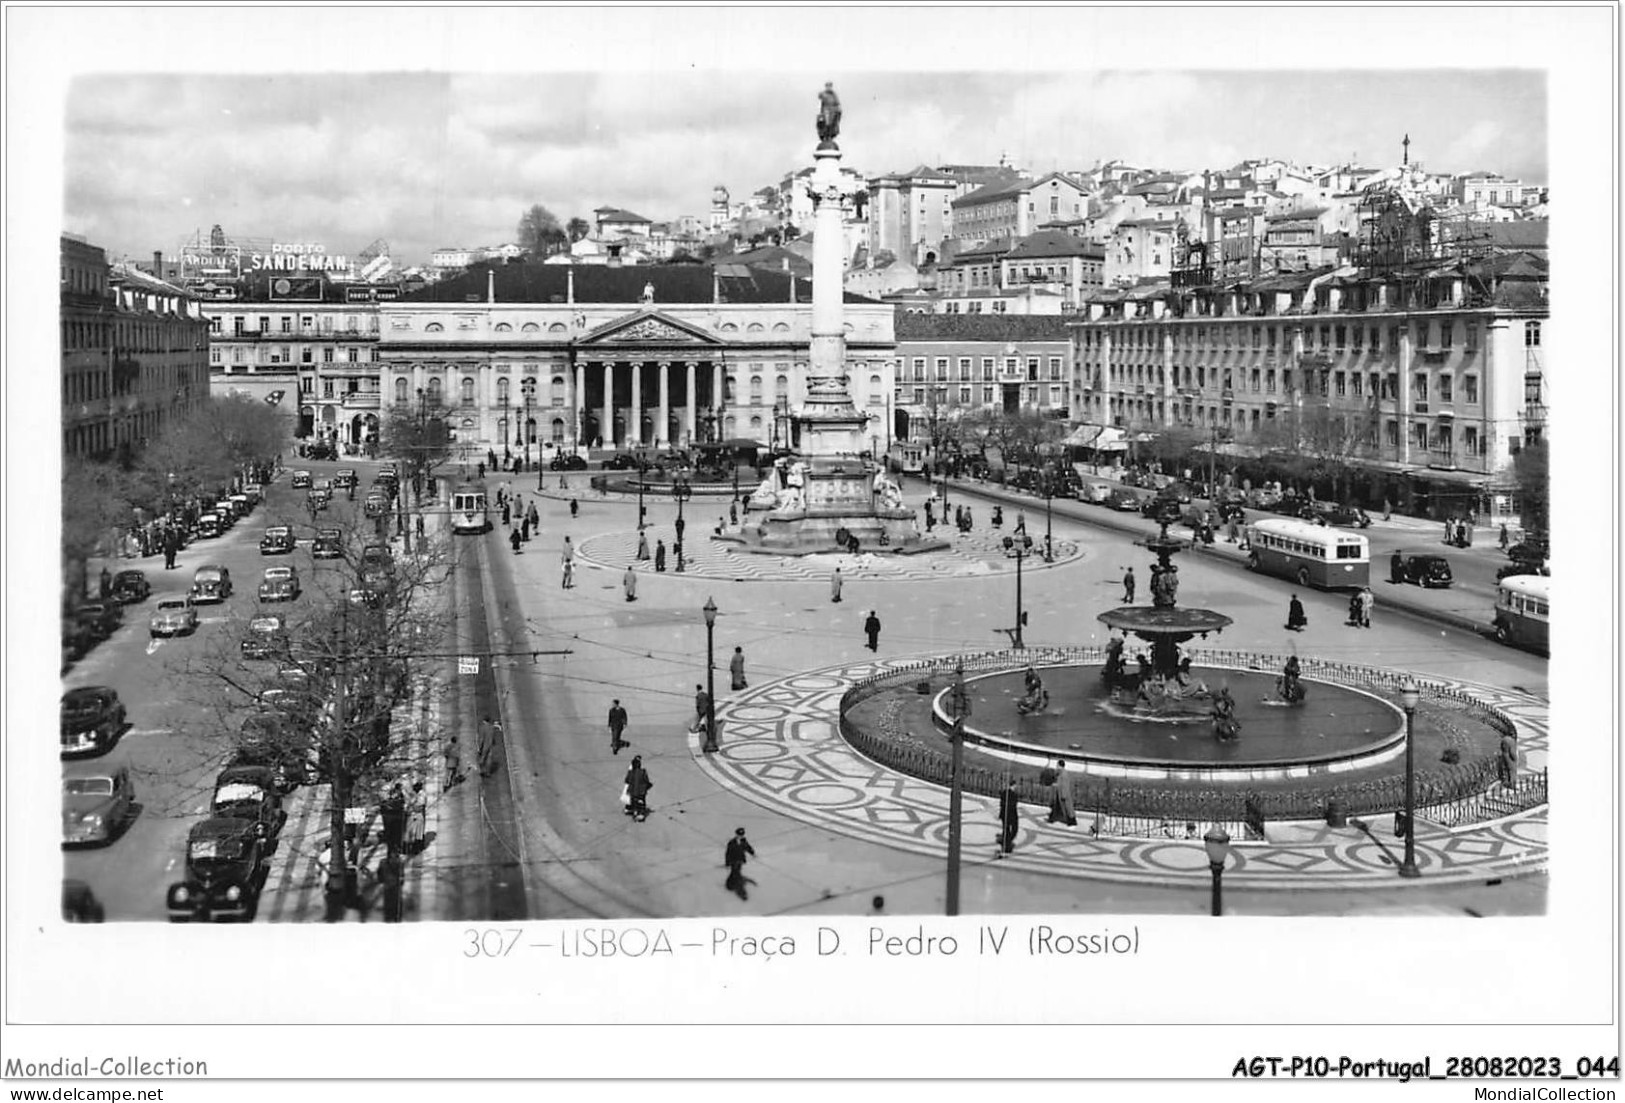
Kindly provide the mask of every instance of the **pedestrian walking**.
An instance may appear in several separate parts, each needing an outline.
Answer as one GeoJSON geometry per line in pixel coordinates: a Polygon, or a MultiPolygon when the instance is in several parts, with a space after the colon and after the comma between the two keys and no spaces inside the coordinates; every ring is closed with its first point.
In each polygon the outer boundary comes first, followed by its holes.
{"type": "Polygon", "coordinates": [[[664,572],[666,568],[666,548],[663,539],[657,539],[654,557],[654,568],[656,572],[664,572]]]}
{"type": "Polygon", "coordinates": [[[1136,586],[1136,581],[1132,566],[1125,570],[1123,578],[1124,593],[1123,598],[1124,604],[1132,604],[1135,598],[1136,586]]]}
{"type": "Polygon", "coordinates": [[[443,748],[444,770],[445,775],[443,791],[448,790],[463,780],[459,741],[454,731],[447,731],[443,748]]]}
{"type": "Polygon", "coordinates": [[[743,869],[749,857],[755,855],[754,849],[746,837],[745,829],[739,826],[725,848],[725,865],[729,872],[724,886],[744,900],[748,899],[748,885],[756,883],[743,875],[743,869]]]}
{"type": "Polygon", "coordinates": [[[733,655],[730,660],[731,689],[735,691],[747,688],[745,673],[745,660],[740,646],[736,646],[733,655]]]}
{"type": "Polygon", "coordinates": [[[629,565],[623,577],[623,587],[626,602],[632,602],[636,600],[636,587],[637,581],[634,569],[629,565]]]}
{"type": "Polygon", "coordinates": [[[1359,627],[1361,615],[1361,594],[1357,591],[1350,595],[1348,602],[1348,612],[1346,622],[1347,626],[1359,627]]]}
{"type": "Polygon", "coordinates": [[[487,777],[496,770],[496,748],[498,735],[500,731],[500,724],[492,719],[489,715],[485,715],[478,726],[477,757],[477,766],[481,777],[487,777]]]}
{"type": "Polygon", "coordinates": [[[506,528],[511,525],[511,508],[509,504],[503,502],[502,509],[502,522],[506,528]]]}
{"type": "Polygon", "coordinates": [[[650,559],[650,552],[645,532],[639,531],[635,557],[636,561],[646,561],[650,559]]]}
{"type": "Polygon", "coordinates": [[[1497,762],[1498,776],[1503,785],[1510,788],[1516,784],[1518,765],[1518,749],[1516,736],[1509,731],[1501,737],[1497,762]]]}
{"type": "Polygon", "coordinates": [[[562,578],[562,588],[567,589],[574,587],[574,548],[570,537],[565,535],[561,556],[562,578]]]}
{"type": "Polygon", "coordinates": [[[1294,593],[1290,598],[1288,619],[1286,625],[1287,630],[1302,631],[1307,625],[1307,617],[1303,606],[1298,596],[1294,593]]]}
{"type": "Polygon", "coordinates": [[[105,601],[110,597],[112,588],[112,576],[109,570],[105,566],[100,570],[99,583],[99,595],[101,599],[105,601]]]}
{"type": "Polygon", "coordinates": [[[842,601],[842,593],[843,579],[841,574],[840,567],[835,567],[830,578],[831,600],[834,604],[842,601]]]}
{"type": "Polygon", "coordinates": [[[618,698],[614,699],[608,713],[608,724],[611,735],[611,744],[612,754],[617,754],[622,747],[628,745],[629,741],[624,738],[624,733],[628,720],[628,715],[618,698]]]}
{"type": "Polygon", "coordinates": [[[522,541],[521,529],[515,529],[510,530],[510,543],[514,554],[519,554],[522,541]]]}
{"type": "Polygon", "coordinates": [[[689,731],[694,734],[701,733],[707,730],[707,724],[712,705],[711,698],[702,685],[697,684],[695,696],[695,719],[689,731]]]}
{"type": "Polygon", "coordinates": [[[165,570],[174,569],[178,548],[178,540],[172,529],[167,531],[164,540],[165,570]]]}
{"type": "Polygon", "coordinates": [[[536,504],[533,499],[528,507],[526,518],[529,525],[530,530],[534,532],[539,532],[540,526],[539,512],[536,504]]]}
{"type": "Polygon", "coordinates": [[[579,508],[579,504],[577,499],[571,497],[569,504],[569,509],[572,520],[578,516],[579,508]]]}
{"type": "Polygon", "coordinates": [[[881,630],[881,623],[875,611],[871,609],[864,623],[864,631],[867,637],[867,648],[873,652],[878,652],[878,641],[881,630]]]}
{"type": "Polygon", "coordinates": [[[1509,536],[1506,524],[1502,523],[1499,529],[1499,547],[1501,551],[1506,551],[1509,545],[1509,536]]]}
{"type": "Polygon", "coordinates": [[[1359,607],[1359,623],[1362,628],[1371,628],[1371,615],[1375,602],[1374,593],[1367,585],[1358,593],[1359,607]]]}
{"type": "Polygon", "coordinates": [[[406,834],[407,806],[404,790],[400,782],[396,781],[392,785],[387,797],[381,802],[379,811],[383,840],[388,851],[393,854],[397,853],[404,847],[406,834]]]}
{"type": "Polygon", "coordinates": [[[520,531],[520,537],[522,542],[528,542],[531,537],[531,525],[528,516],[522,520],[520,531]]]}
{"type": "Polygon", "coordinates": [[[1012,779],[1001,794],[999,800],[1000,830],[998,859],[1013,851],[1014,842],[1019,829],[1019,799],[1015,783],[1012,779]]]}
{"type": "Polygon", "coordinates": [[[634,756],[630,767],[624,779],[624,787],[627,800],[625,812],[641,823],[648,816],[647,795],[652,786],[652,780],[642,764],[641,756],[634,756]]]}
{"type": "Polygon", "coordinates": [[[738,512],[737,503],[730,503],[728,518],[729,516],[729,527],[736,527],[738,524],[738,512]]]}
{"type": "Polygon", "coordinates": [[[1075,827],[1077,823],[1071,799],[1071,784],[1066,772],[1064,759],[1057,759],[1054,765],[1041,773],[1040,782],[1051,787],[1050,807],[1047,822],[1052,823],[1060,822],[1066,826],[1075,827]]]}
{"type": "Polygon", "coordinates": [[[421,852],[426,844],[426,810],[427,800],[422,779],[418,779],[413,782],[412,791],[407,800],[407,815],[404,842],[406,853],[414,855],[421,852]]]}

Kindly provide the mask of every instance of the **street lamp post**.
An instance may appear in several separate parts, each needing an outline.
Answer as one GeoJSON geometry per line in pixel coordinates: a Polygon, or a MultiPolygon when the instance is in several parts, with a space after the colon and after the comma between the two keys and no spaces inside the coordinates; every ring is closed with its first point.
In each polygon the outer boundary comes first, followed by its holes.
{"type": "Polygon", "coordinates": [[[1017,562],[1016,607],[1016,623],[1012,642],[1015,649],[1024,649],[1023,629],[1026,618],[1023,608],[1022,569],[1024,560],[1031,552],[1033,541],[1024,531],[1019,537],[1005,536],[1002,542],[1007,553],[1014,555],[1017,562]]]}
{"type": "Polygon", "coordinates": [[[638,473],[638,520],[637,527],[640,532],[646,527],[646,512],[644,502],[644,482],[648,468],[647,461],[641,456],[635,456],[636,469],[638,473]]]}
{"type": "Polygon", "coordinates": [[[959,912],[959,894],[962,839],[961,835],[962,803],[963,739],[964,721],[970,710],[969,701],[964,685],[963,661],[956,663],[954,684],[950,696],[950,703],[953,713],[952,756],[945,915],[956,916],[959,912]]]}
{"type": "Polygon", "coordinates": [[[1052,502],[1054,491],[1054,475],[1047,471],[1043,476],[1041,485],[1045,497],[1046,513],[1046,525],[1043,557],[1046,563],[1053,563],[1052,518],[1052,502]]]}
{"type": "Polygon", "coordinates": [[[717,732],[715,716],[714,664],[714,626],[718,609],[713,598],[709,597],[702,610],[707,632],[707,695],[708,701],[703,752],[712,753],[718,750],[717,732]]]}
{"type": "Polygon", "coordinates": [[[1230,851],[1231,839],[1223,829],[1216,824],[1204,835],[1203,844],[1208,858],[1211,875],[1211,916],[1216,917],[1222,916],[1222,876],[1230,851]]]}
{"type": "Polygon", "coordinates": [[[1405,844],[1403,861],[1397,873],[1403,878],[1418,878],[1420,874],[1415,858],[1414,835],[1415,796],[1414,751],[1414,719],[1420,696],[1419,688],[1413,680],[1407,679],[1401,689],[1400,696],[1406,722],[1405,792],[1404,823],[1405,844]]]}
{"type": "Polygon", "coordinates": [[[677,536],[675,546],[676,564],[675,571],[682,574],[685,570],[684,547],[684,533],[686,525],[684,517],[684,505],[692,496],[692,490],[686,475],[678,474],[672,486],[671,493],[678,506],[678,516],[675,528],[677,536]]]}

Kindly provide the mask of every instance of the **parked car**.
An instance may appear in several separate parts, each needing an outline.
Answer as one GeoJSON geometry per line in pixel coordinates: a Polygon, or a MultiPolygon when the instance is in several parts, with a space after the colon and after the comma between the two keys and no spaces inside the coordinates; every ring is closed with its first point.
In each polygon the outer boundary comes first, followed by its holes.
{"type": "Polygon", "coordinates": [[[278,791],[286,793],[314,775],[313,751],[308,728],[288,712],[268,709],[249,716],[242,724],[231,765],[251,765],[271,768],[278,791]]]}
{"type": "Polygon", "coordinates": [[[272,843],[281,831],[286,818],[272,769],[268,766],[250,765],[235,765],[224,768],[217,778],[210,810],[212,815],[253,821],[258,837],[272,843]]]}
{"type": "Polygon", "coordinates": [[[1087,485],[1083,490],[1080,496],[1085,503],[1101,505],[1108,503],[1112,494],[1112,487],[1105,483],[1095,482],[1087,485]]]}
{"type": "Polygon", "coordinates": [[[243,659],[265,659],[278,657],[286,653],[288,647],[285,620],[282,616],[274,614],[263,614],[254,617],[250,620],[246,634],[240,646],[243,659]]]}
{"type": "Polygon", "coordinates": [[[1152,486],[1150,477],[1135,470],[1130,469],[1119,472],[1118,480],[1124,487],[1152,486]]]}
{"type": "Polygon", "coordinates": [[[1118,488],[1113,490],[1106,504],[1112,509],[1120,511],[1138,511],[1141,507],[1141,496],[1132,491],[1125,488],[1118,488]]]}
{"type": "Polygon", "coordinates": [[[62,842],[64,846],[97,845],[111,843],[134,815],[134,793],[127,766],[118,766],[108,769],[74,766],[69,768],[63,779],[62,842]]]}
{"type": "Polygon", "coordinates": [[[74,615],[89,627],[98,640],[109,638],[123,625],[123,607],[115,601],[108,601],[83,602],[75,608],[74,615]]]}
{"type": "Polygon", "coordinates": [[[209,564],[200,567],[195,571],[191,591],[195,603],[222,603],[231,597],[233,590],[229,569],[219,564],[209,564]]]}
{"type": "Polygon", "coordinates": [[[259,550],[262,555],[276,555],[293,553],[297,543],[291,526],[272,526],[267,528],[259,543],[259,550]]]}
{"type": "Polygon", "coordinates": [[[1401,568],[1401,577],[1403,582],[1418,584],[1425,588],[1446,588],[1452,584],[1453,578],[1448,560],[1443,555],[1423,554],[1404,557],[1401,568]]]}
{"type": "Polygon", "coordinates": [[[1282,500],[1282,496],[1272,489],[1262,488],[1254,488],[1246,492],[1246,504],[1255,509],[1273,509],[1282,500]]]}
{"type": "Polygon", "coordinates": [[[331,501],[331,490],[323,488],[313,488],[307,492],[307,499],[308,507],[317,511],[327,509],[331,501]]]}
{"type": "Polygon", "coordinates": [[[159,599],[149,622],[149,632],[152,637],[192,634],[196,631],[199,623],[194,601],[190,594],[165,595],[159,599]]]}
{"type": "Polygon", "coordinates": [[[221,517],[216,512],[206,512],[199,516],[195,525],[196,533],[199,538],[211,538],[220,536],[225,529],[225,525],[221,517]]]}
{"type": "Polygon", "coordinates": [[[332,480],[332,488],[342,490],[358,486],[358,472],[354,469],[339,469],[332,480]]]}
{"type": "Polygon", "coordinates": [[[574,453],[560,452],[553,457],[548,464],[551,471],[562,471],[587,470],[589,466],[586,459],[574,453]]]}
{"type": "Polygon", "coordinates": [[[269,866],[266,841],[259,836],[255,821],[230,817],[212,817],[192,826],[187,837],[185,880],[170,886],[166,900],[171,922],[230,920],[252,921],[269,866]]]}
{"type": "Polygon", "coordinates": [[[390,505],[389,497],[384,492],[375,490],[368,493],[364,502],[364,514],[369,517],[377,517],[387,512],[390,505]]]}
{"type": "Polygon", "coordinates": [[[1519,559],[1501,567],[1497,570],[1496,577],[1498,581],[1504,578],[1521,575],[1550,576],[1550,569],[1545,560],[1519,559]]]}
{"type": "Polygon", "coordinates": [[[312,546],[312,559],[326,559],[343,558],[343,535],[342,530],[335,528],[322,528],[317,530],[312,546]]]}
{"type": "Polygon", "coordinates": [[[63,668],[82,657],[98,642],[93,629],[89,624],[74,615],[64,615],[61,620],[61,651],[63,668]]]}
{"type": "Polygon", "coordinates": [[[264,569],[258,589],[258,598],[261,603],[270,603],[296,600],[301,596],[302,590],[297,570],[291,566],[277,566],[264,569]]]}
{"type": "Polygon", "coordinates": [[[63,921],[70,923],[101,923],[105,921],[105,911],[102,904],[96,898],[89,885],[82,881],[74,879],[64,879],[62,886],[62,897],[61,912],[63,921]]]}
{"type": "Polygon", "coordinates": [[[1371,517],[1361,508],[1347,504],[1324,503],[1314,503],[1310,515],[1318,524],[1327,525],[1364,528],[1371,526],[1371,517]]]}
{"type": "Polygon", "coordinates": [[[263,503],[264,490],[263,485],[259,483],[249,483],[244,486],[243,493],[248,497],[252,506],[255,507],[263,503]]]}
{"type": "Polygon", "coordinates": [[[143,571],[131,569],[121,571],[114,575],[111,590],[113,598],[125,605],[142,603],[150,596],[151,587],[143,571]]]}
{"type": "Polygon", "coordinates": [[[251,513],[254,507],[254,503],[247,494],[239,493],[229,496],[236,517],[246,517],[251,513]]]}
{"type": "Polygon", "coordinates": [[[104,686],[87,686],[68,690],[62,696],[60,706],[60,756],[64,758],[104,754],[116,741],[126,726],[126,708],[115,689],[104,686]]]}
{"type": "Polygon", "coordinates": [[[292,489],[309,489],[312,484],[312,473],[307,470],[295,470],[292,475],[290,484],[292,489]]]}

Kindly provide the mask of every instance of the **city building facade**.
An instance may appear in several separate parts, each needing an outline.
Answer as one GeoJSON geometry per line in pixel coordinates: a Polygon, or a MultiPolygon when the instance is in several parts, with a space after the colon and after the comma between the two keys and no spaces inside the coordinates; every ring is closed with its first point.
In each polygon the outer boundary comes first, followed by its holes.
{"type": "Polygon", "coordinates": [[[1059,316],[975,316],[909,313],[899,309],[896,319],[894,422],[900,438],[929,441],[933,426],[954,422],[968,415],[998,410],[1006,413],[1031,412],[1065,421],[1070,407],[1072,344],[1066,318],[1059,316]]]}
{"type": "Polygon", "coordinates": [[[960,247],[976,247],[998,238],[1021,238],[1030,234],[1042,224],[1083,217],[1088,211],[1089,193],[1084,185],[1061,173],[1051,173],[1036,180],[1020,178],[1011,181],[990,183],[951,202],[952,236],[960,247]]]}
{"type": "MultiPolygon", "coordinates": [[[[680,447],[707,440],[746,438],[768,445],[790,442],[791,414],[805,399],[811,316],[811,283],[779,273],[728,266],[725,272],[698,265],[595,266],[583,267],[530,264],[475,270],[400,301],[379,305],[379,364],[385,416],[430,409],[445,417],[457,445],[475,459],[492,452],[537,460],[546,452],[592,447],[680,447]]],[[[892,307],[846,296],[847,344],[853,402],[873,415],[867,431],[877,450],[888,440],[885,413],[895,346],[892,307]]]]}
{"type": "Polygon", "coordinates": [[[65,459],[106,459],[128,456],[161,432],[165,424],[202,406],[209,398],[208,326],[195,295],[126,263],[109,264],[104,250],[72,234],[60,237],[60,329],[62,356],[62,446],[65,459]]]}

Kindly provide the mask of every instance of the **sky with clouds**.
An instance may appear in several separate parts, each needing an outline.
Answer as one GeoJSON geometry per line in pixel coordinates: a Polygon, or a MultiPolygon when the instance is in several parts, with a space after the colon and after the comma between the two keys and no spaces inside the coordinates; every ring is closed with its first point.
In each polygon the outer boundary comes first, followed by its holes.
{"type": "MultiPolygon", "coordinates": [[[[624,206],[656,221],[706,212],[713,186],[723,183],[737,199],[811,162],[820,77],[760,68],[731,71],[481,72],[477,69],[365,73],[82,73],[67,86],[64,139],[64,227],[125,256],[169,252],[218,221],[232,236],[322,242],[331,253],[355,254],[382,237],[404,263],[426,261],[432,248],[512,241],[520,212],[539,201],[563,219],[603,206],[624,206]]],[[[842,99],[845,164],[867,173],[905,169],[917,163],[996,163],[1001,155],[1038,172],[1118,158],[1163,168],[1224,168],[1245,157],[1278,156],[1309,163],[1395,164],[1409,132],[1412,157],[1441,172],[1487,169],[1543,183],[1547,172],[1545,75],[1531,70],[1052,71],[1039,67],[979,71],[844,71],[827,71],[842,99]]]]}

